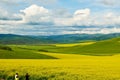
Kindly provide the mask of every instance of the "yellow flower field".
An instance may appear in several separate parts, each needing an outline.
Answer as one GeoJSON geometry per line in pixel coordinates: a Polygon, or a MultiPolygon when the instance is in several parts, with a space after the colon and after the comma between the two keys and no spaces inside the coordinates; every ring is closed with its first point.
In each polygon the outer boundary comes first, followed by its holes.
{"type": "Polygon", "coordinates": [[[40,60],[34,59],[36,60],[24,59],[1,59],[0,62],[0,78],[6,78],[6,80],[12,80],[14,79],[14,75],[16,72],[19,73],[20,77],[21,80],[24,80],[24,75],[29,72],[31,80],[120,80],[120,63],[119,65],[120,59],[120,55],[112,56],[87,56],[79,55],[69,54],[65,54],[47,53],[41,53],[47,55],[54,56],[61,59],[48,59],[40,60]]]}
{"type": "Polygon", "coordinates": [[[55,44],[56,46],[61,47],[69,47],[81,45],[89,45],[94,43],[96,42],[86,42],[84,43],[73,43],[69,44],[71,43],[67,44],[55,44]]]}

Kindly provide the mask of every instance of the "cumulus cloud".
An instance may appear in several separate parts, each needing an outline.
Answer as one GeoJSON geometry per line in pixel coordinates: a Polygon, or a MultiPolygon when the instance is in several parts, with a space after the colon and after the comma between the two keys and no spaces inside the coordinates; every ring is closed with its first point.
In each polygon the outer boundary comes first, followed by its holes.
{"type": "Polygon", "coordinates": [[[35,5],[34,4],[30,6],[22,10],[21,9],[19,14],[11,14],[8,12],[0,8],[0,24],[21,24],[38,25],[46,25],[63,26],[107,26],[111,25],[112,26],[116,25],[120,25],[120,15],[113,12],[104,12],[103,14],[101,13],[97,14],[99,13],[93,15],[91,12],[92,11],[88,8],[76,10],[73,14],[71,14],[67,11],[65,10],[55,11],[57,12],[48,9],[41,6],[35,5]]]}
{"type": "Polygon", "coordinates": [[[120,15],[113,12],[105,12],[97,14],[92,15],[94,14],[92,14],[90,9],[87,8],[85,9],[76,10],[73,15],[74,16],[66,17],[62,17],[54,18],[54,21],[55,25],[64,26],[105,26],[103,27],[107,26],[111,26],[120,25],[120,15]]]}
{"type": "Polygon", "coordinates": [[[104,15],[105,23],[109,25],[111,24],[112,25],[119,25],[120,23],[120,15],[110,12],[111,13],[107,13],[104,15]]]}
{"type": "Polygon", "coordinates": [[[90,9],[86,8],[87,9],[83,9],[75,11],[75,12],[73,16],[74,21],[76,25],[80,25],[84,24],[84,20],[85,22],[88,18],[90,14],[90,9]]]}
{"type": "Polygon", "coordinates": [[[24,13],[22,15],[23,21],[24,23],[33,24],[46,24],[51,23],[52,19],[51,21],[52,17],[51,19],[51,14],[49,10],[43,7],[35,5],[31,5],[31,6],[23,10],[20,10],[20,12],[24,13]]]}
{"type": "Polygon", "coordinates": [[[98,14],[93,16],[92,15],[90,19],[92,20],[89,20],[93,22],[91,22],[91,26],[92,24],[98,26],[111,26],[120,25],[120,15],[112,12],[106,12],[108,13],[99,14],[99,17],[98,14]]]}
{"type": "Polygon", "coordinates": [[[3,33],[3,32],[7,33],[11,32],[12,33],[29,34],[31,34],[29,33],[37,35],[42,34],[43,36],[43,34],[47,35],[48,34],[54,35],[55,34],[84,34],[82,33],[91,34],[102,33],[106,34],[111,33],[120,33],[120,28],[115,26],[119,26],[120,24],[120,14],[118,13],[112,12],[108,12],[98,13],[92,12],[92,10],[88,8],[80,9],[77,10],[72,13],[70,13],[66,10],[63,9],[54,11],[41,6],[35,5],[34,4],[22,10],[20,10],[20,12],[16,14],[17,13],[11,13],[2,8],[0,8],[0,32],[3,33]],[[112,26],[111,28],[107,28],[108,26],[112,26]],[[84,26],[88,26],[87,28],[84,26]],[[29,26],[32,25],[32,27],[29,26]],[[70,27],[65,27],[68,26],[70,27]],[[117,28],[112,28],[115,27],[117,28]]]}
{"type": "MultiPolygon", "coordinates": [[[[90,15],[90,9],[82,9],[80,10],[75,11],[74,15],[76,19],[77,18],[80,18],[81,21],[81,18],[85,18],[90,15]]],[[[80,19],[78,19],[78,20],[79,20],[80,19]]]]}
{"type": "Polygon", "coordinates": [[[74,12],[74,14],[68,17],[64,17],[64,16],[56,18],[55,17],[55,21],[54,21],[56,25],[58,25],[61,26],[59,25],[66,26],[71,26],[80,25],[84,24],[84,20],[85,22],[86,18],[87,20],[90,14],[90,9],[86,9],[88,8],[84,9],[81,9],[74,12]]]}

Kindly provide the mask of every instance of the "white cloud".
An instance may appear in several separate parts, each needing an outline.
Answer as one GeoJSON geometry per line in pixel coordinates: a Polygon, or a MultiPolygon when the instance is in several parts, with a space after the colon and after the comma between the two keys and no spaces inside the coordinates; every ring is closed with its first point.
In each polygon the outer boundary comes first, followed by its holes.
{"type": "Polygon", "coordinates": [[[21,18],[20,14],[13,14],[9,12],[8,11],[3,9],[4,8],[0,8],[0,20],[21,20],[21,18]]]}
{"type": "Polygon", "coordinates": [[[87,9],[76,10],[73,15],[74,16],[67,17],[63,17],[63,16],[55,18],[53,16],[55,25],[60,26],[105,26],[103,27],[107,26],[111,26],[120,25],[120,15],[113,12],[107,12],[101,13],[97,14],[99,13],[92,15],[94,14],[92,14],[90,9],[86,8],[87,9]]]}
{"type": "Polygon", "coordinates": [[[31,5],[30,7],[23,9],[25,10],[20,10],[21,13],[17,14],[12,14],[3,9],[0,8],[0,24],[3,25],[8,24],[13,25],[11,24],[15,25],[18,24],[22,24],[37,25],[35,24],[40,25],[46,25],[63,26],[84,26],[82,25],[87,26],[107,26],[112,25],[112,26],[116,25],[120,25],[120,16],[117,12],[117,14],[113,12],[108,12],[92,14],[90,9],[88,8],[76,10],[73,14],[71,14],[68,13],[70,12],[65,11],[65,10],[58,12],[55,13],[55,11],[49,10],[43,7],[35,5],[31,5]],[[68,15],[69,14],[69,15],[70,16],[66,16],[68,15]]]}
{"type": "Polygon", "coordinates": [[[83,9],[75,11],[74,16],[74,17],[76,20],[80,20],[85,18],[89,16],[90,14],[90,9],[86,8],[87,9],[83,9]]]}
{"type": "Polygon", "coordinates": [[[105,21],[105,23],[109,25],[113,25],[120,24],[120,15],[118,15],[114,13],[110,12],[111,13],[107,13],[104,15],[105,21]]]}
{"type": "Polygon", "coordinates": [[[13,14],[7,11],[2,8],[0,8],[0,25],[12,25],[21,23],[21,21],[22,19],[20,14],[13,14]]]}
{"type": "Polygon", "coordinates": [[[54,20],[54,24],[57,26],[73,26],[74,25],[74,21],[73,18],[55,18],[54,20]]]}
{"type": "Polygon", "coordinates": [[[101,33],[105,34],[114,33],[120,33],[120,27],[119,29],[120,21],[120,16],[118,13],[112,12],[108,12],[92,14],[90,9],[88,8],[76,10],[73,14],[69,14],[69,16],[67,16],[69,12],[65,11],[66,10],[56,12],[51,10],[49,10],[43,7],[35,5],[31,5],[30,7],[23,9],[25,10],[20,10],[20,13],[18,14],[14,13],[12,14],[3,9],[0,9],[0,33],[5,33],[22,34],[45,35],[52,34],[50,35],[71,34],[84,34],[82,33],[88,34],[92,34],[101,33]],[[80,28],[79,26],[86,26],[90,26],[90,28],[80,28]],[[112,26],[112,28],[108,28],[104,28],[107,26],[112,26]],[[36,28],[35,25],[32,24],[38,24],[36,28]],[[96,28],[92,28],[93,25],[96,28]],[[113,28],[115,26],[119,26],[115,28],[113,28]],[[25,24],[29,24],[30,25],[25,25],[25,24]],[[78,26],[78,27],[77,28],[74,26],[78,26]],[[32,25],[31,27],[29,26],[32,25]],[[65,27],[68,26],[70,27],[65,27]],[[42,27],[40,27],[41,25],[42,27]],[[42,30],[40,29],[42,28],[42,30]],[[72,29],[73,28],[75,29],[72,29]]]}
{"type": "Polygon", "coordinates": [[[99,0],[99,3],[105,6],[109,6],[113,7],[118,6],[120,5],[120,0],[99,0]]]}
{"type": "MultiPolygon", "coordinates": [[[[83,9],[75,11],[74,16],[73,14],[73,19],[76,25],[84,25],[84,22],[87,21],[90,14],[90,9],[86,8],[87,9],[83,9]]],[[[86,24],[87,24],[87,23],[86,22],[86,24]]]]}
{"type": "Polygon", "coordinates": [[[90,9],[86,9],[88,8],[84,9],[83,9],[75,11],[73,15],[68,17],[65,17],[61,15],[62,17],[57,18],[56,17],[54,21],[56,25],[63,26],[68,26],[81,25],[85,24],[85,22],[88,18],[90,14],[90,9]]]}
{"type": "Polygon", "coordinates": [[[0,9],[0,19],[6,18],[8,16],[8,12],[4,10],[1,8],[0,9]]]}
{"type": "Polygon", "coordinates": [[[85,28],[87,29],[82,29],[74,31],[62,31],[61,34],[105,34],[116,33],[120,33],[120,28],[85,28]]]}
{"type": "Polygon", "coordinates": [[[103,26],[111,26],[120,25],[120,15],[112,12],[106,12],[108,13],[98,14],[91,16],[91,18],[93,22],[92,21],[91,26],[92,24],[96,26],[100,26],[98,25],[103,26]],[[99,16],[98,17],[98,15],[99,15],[99,16]]]}
{"type": "Polygon", "coordinates": [[[120,28],[114,28],[116,27],[112,28],[105,28],[101,29],[99,33],[107,34],[114,33],[120,33],[120,28]]]}
{"type": "Polygon", "coordinates": [[[6,20],[8,21],[4,20],[0,20],[0,25],[17,25],[22,24],[22,21],[18,21],[6,20]]]}
{"type": "Polygon", "coordinates": [[[49,10],[43,7],[35,5],[31,5],[31,6],[23,10],[20,10],[20,12],[24,13],[22,14],[23,22],[26,23],[32,23],[35,24],[33,23],[37,24],[50,23],[52,20],[51,21],[52,17],[51,19],[51,14],[49,10]]]}

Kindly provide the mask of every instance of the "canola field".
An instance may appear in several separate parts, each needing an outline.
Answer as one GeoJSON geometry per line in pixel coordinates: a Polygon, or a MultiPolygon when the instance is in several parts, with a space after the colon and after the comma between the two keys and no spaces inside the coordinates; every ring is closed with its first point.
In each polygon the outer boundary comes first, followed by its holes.
{"type": "Polygon", "coordinates": [[[15,73],[19,73],[20,79],[20,80],[24,80],[26,78],[24,77],[26,73],[29,73],[30,77],[30,80],[120,80],[120,63],[119,65],[120,59],[120,55],[110,56],[90,56],[84,55],[70,54],[50,53],[44,52],[40,54],[44,54],[58,58],[60,59],[33,59],[1,59],[0,62],[0,78],[4,78],[6,80],[14,80],[14,77],[15,73]]]}

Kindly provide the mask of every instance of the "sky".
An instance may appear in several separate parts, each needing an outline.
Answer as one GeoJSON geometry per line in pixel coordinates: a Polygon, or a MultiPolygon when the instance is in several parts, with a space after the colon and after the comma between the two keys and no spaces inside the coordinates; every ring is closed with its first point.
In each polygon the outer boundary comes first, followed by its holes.
{"type": "Polygon", "coordinates": [[[120,33],[120,0],[0,0],[0,34],[11,34],[30,35],[55,35],[74,34],[103,34],[116,33],[120,33]]]}

